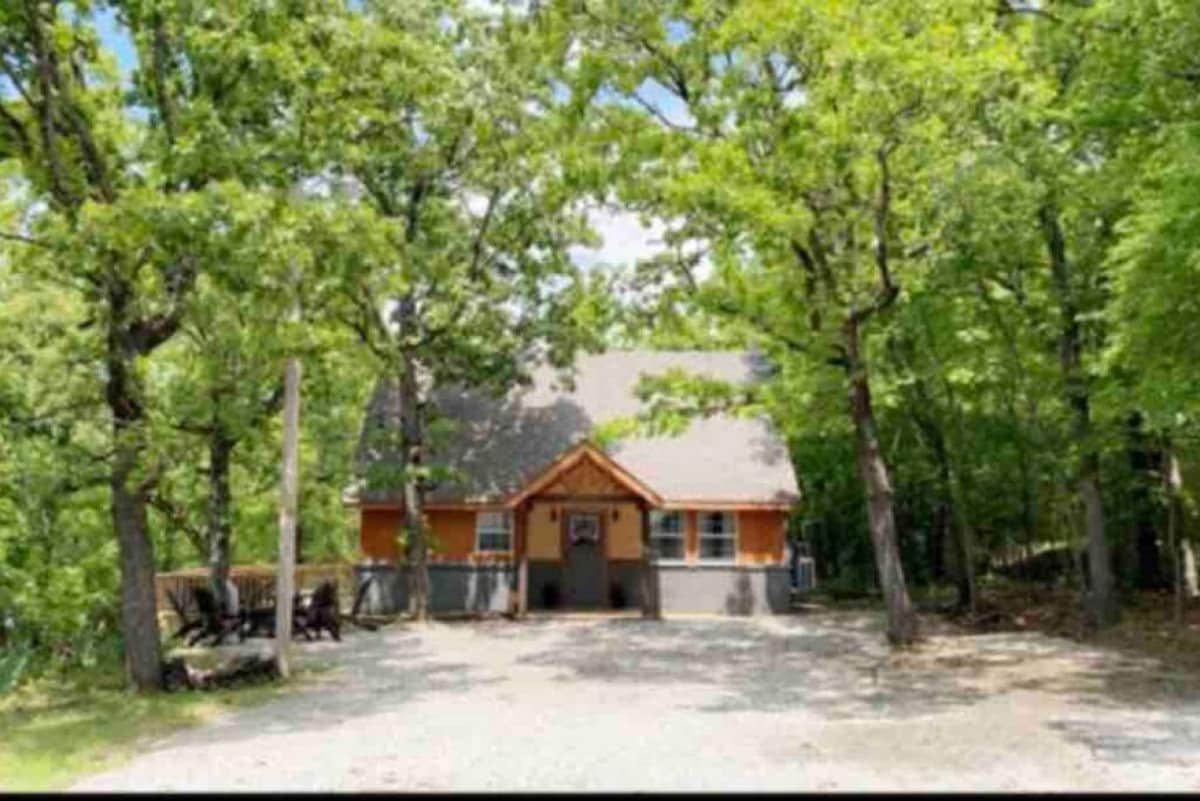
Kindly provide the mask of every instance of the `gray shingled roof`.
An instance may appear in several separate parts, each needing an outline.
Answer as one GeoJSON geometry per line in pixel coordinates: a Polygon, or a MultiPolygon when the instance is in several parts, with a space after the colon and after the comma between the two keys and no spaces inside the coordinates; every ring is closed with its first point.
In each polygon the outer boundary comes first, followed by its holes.
{"type": "MultiPolygon", "coordinates": [[[[661,351],[615,350],[576,359],[573,389],[561,386],[559,373],[548,365],[534,370],[532,386],[515,389],[499,400],[478,392],[447,388],[435,393],[434,400],[440,412],[457,422],[457,428],[434,455],[434,461],[455,467],[466,476],[466,484],[443,484],[430,493],[429,501],[498,501],[520,489],[572,445],[585,438],[598,423],[638,413],[640,404],[633,391],[641,374],[655,374],[674,367],[730,381],[749,382],[765,366],[753,353],[741,351],[661,351]]],[[[676,437],[626,438],[606,449],[610,456],[668,501],[719,501],[789,502],[799,497],[795,476],[784,442],[763,419],[717,416],[692,421],[686,432],[676,437]]],[[[398,419],[398,401],[393,382],[380,379],[374,391],[358,453],[359,464],[394,463],[394,454],[369,444],[368,429],[384,425],[394,428],[398,419]]],[[[395,501],[400,495],[398,489],[365,491],[361,500],[371,502],[395,501]]]]}

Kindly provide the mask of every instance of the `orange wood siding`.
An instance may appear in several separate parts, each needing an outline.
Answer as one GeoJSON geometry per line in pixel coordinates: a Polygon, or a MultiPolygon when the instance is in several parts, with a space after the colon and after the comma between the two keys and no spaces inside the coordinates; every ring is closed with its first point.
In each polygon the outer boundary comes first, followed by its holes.
{"type": "Polygon", "coordinates": [[[360,513],[360,549],[366,558],[394,561],[399,558],[398,536],[401,523],[401,514],[399,510],[389,509],[363,509],[360,513]]]}
{"type": "Polygon", "coordinates": [[[779,562],[783,559],[785,516],[777,511],[739,511],[737,523],[738,531],[738,562],[747,564],[779,562]]]}
{"type": "MultiPolygon", "coordinates": [[[[476,514],[474,510],[446,510],[438,509],[427,512],[426,519],[433,533],[431,555],[434,559],[466,560],[476,556],[485,556],[475,552],[476,514]]],[[[360,513],[360,549],[365,557],[394,561],[400,559],[399,537],[403,526],[403,514],[401,509],[362,509],[360,513]]],[[[505,555],[488,553],[487,557],[505,557],[505,555]]]]}
{"type": "Polygon", "coordinates": [[[619,560],[640,560],[642,556],[642,521],[640,509],[633,503],[614,504],[602,512],[605,516],[606,534],[606,555],[608,559],[619,560]],[[618,519],[613,519],[614,509],[618,519]]]}
{"type": "Polygon", "coordinates": [[[554,504],[534,502],[531,506],[527,523],[527,552],[530,559],[557,561],[561,558],[561,523],[554,504]]]}
{"type": "Polygon", "coordinates": [[[438,557],[453,560],[464,560],[469,558],[475,550],[476,516],[474,511],[446,510],[436,510],[426,513],[428,523],[434,534],[432,553],[438,557]]]}

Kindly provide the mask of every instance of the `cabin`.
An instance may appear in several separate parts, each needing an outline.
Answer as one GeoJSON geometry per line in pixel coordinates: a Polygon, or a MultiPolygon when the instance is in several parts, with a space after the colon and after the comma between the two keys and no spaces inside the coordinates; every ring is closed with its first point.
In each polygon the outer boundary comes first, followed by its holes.
{"type": "MultiPolygon", "coordinates": [[[[693,419],[681,434],[626,438],[602,445],[593,438],[598,425],[637,414],[641,403],[634,392],[640,376],[676,368],[732,382],[752,382],[770,368],[755,352],[617,350],[579,357],[568,375],[545,364],[532,371],[532,381],[500,397],[450,387],[433,395],[440,415],[452,423],[432,447],[432,462],[450,469],[426,494],[425,518],[430,544],[430,604],[434,613],[637,608],[651,598],[662,613],[767,613],[786,609],[793,587],[812,583],[811,561],[793,560],[788,535],[788,515],[800,499],[795,474],[784,442],[763,418],[722,415],[693,419]]],[[[392,381],[380,380],[369,403],[357,456],[363,483],[348,490],[343,500],[359,514],[361,560],[354,566],[358,585],[373,579],[366,595],[368,610],[383,613],[406,609],[408,588],[402,542],[402,487],[388,476],[397,463],[398,394],[392,381]]]]}

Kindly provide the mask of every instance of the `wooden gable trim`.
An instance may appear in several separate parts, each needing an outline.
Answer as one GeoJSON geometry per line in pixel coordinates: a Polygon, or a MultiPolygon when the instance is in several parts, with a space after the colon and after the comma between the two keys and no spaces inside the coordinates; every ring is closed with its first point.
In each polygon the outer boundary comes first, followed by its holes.
{"type": "Polygon", "coordinates": [[[660,496],[636,478],[600,449],[589,441],[583,440],[565,452],[552,462],[520,491],[509,499],[505,505],[509,508],[514,508],[555,483],[584,460],[590,461],[603,472],[638,498],[654,506],[659,506],[663,502],[660,496]]]}

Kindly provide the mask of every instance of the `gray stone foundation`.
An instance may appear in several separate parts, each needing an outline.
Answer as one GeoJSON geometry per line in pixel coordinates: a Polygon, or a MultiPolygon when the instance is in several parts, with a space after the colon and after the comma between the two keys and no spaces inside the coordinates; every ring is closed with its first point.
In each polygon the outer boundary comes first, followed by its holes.
{"type": "Polygon", "coordinates": [[[668,614],[675,612],[745,615],[787,612],[791,591],[791,570],[786,566],[695,565],[659,565],[657,569],[658,590],[662,612],[668,614]]]}
{"type": "MultiPolygon", "coordinates": [[[[787,566],[761,566],[660,564],[654,569],[663,613],[715,613],[740,615],[782,612],[788,609],[792,584],[791,569],[787,566]]],[[[529,567],[529,609],[558,609],[562,599],[561,570],[557,563],[531,561],[529,567]]],[[[613,608],[640,608],[642,591],[641,565],[637,562],[610,562],[608,570],[610,603],[613,608]]]]}
{"type": "MultiPolygon", "coordinates": [[[[464,612],[504,612],[508,610],[510,588],[513,576],[512,566],[504,564],[433,563],[429,565],[430,595],[430,608],[433,613],[464,612]]],[[[408,574],[404,565],[383,564],[359,564],[354,566],[356,591],[369,576],[375,578],[365,597],[361,611],[365,614],[390,614],[406,611],[408,603],[408,574]]]]}
{"type": "MultiPolygon", "coordinates": [[[[658,564],[654,571],[662,613],[707,613],[741,615],[780,613],[788,609],[792,587],[792,569],[785,565],[658,564]]],[[[507,612],[510,586],[514,583],[514,568],[507,564],[435,563],[430,565],[431,609],[434,613],[469,612],[507,612]]],[[[362,611],[367,614],[390,614],[407,610],[407,572],[403,566],[384,564],[360,564],[355,566],[356,589],[369,575],[376,578],[366,596],[362,611]]],[[[528,572],[528,608],[538,610],[561,608],[563,595],[559,563],[530,561],[528,572]]],[[[608,568],[609,608],[635,609],[641,606],[641,565],[637,562],[610,562],[608,568]]],[[[811,569],[799,572],[802,583],[811,580],[811,569]]]]}

